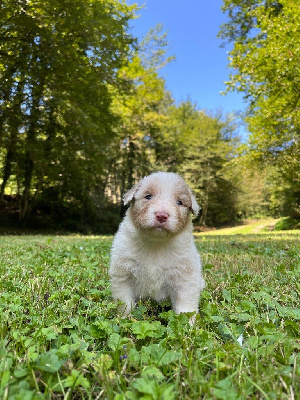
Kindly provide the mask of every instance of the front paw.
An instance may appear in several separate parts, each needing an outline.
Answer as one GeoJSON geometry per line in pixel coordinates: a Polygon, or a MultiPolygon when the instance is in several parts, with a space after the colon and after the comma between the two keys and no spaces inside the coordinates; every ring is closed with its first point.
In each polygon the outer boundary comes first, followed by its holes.
{"type": "Polygon", "coordinates": [[[192,317],[189,318],[189,322],[190,326],[194,326],[196,321],[196,314],[197,316],[196,312],[192,317]]]}
{"type": "Polygon", "coordinates": [[[120,303],[117,308],[117,311],[118,315],[124,318],[127,317],[129,317],[133,306],[130,302],[130,304],[123,303],[120,303]]]}

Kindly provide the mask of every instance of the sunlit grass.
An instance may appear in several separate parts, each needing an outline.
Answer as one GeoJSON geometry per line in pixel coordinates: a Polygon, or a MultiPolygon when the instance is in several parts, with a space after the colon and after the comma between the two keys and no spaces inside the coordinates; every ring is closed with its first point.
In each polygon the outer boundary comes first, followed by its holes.
{"type": "Polygon", "coordinates": [[[273,230],[276,224],[280,219],[268,218],[264,219],[241,223],[240,225],[232,227],[218,229],[200,233],[195,233],[196,236],[200,235],[201,236],[206,235],[210,236],[229,235],[243,234],[260,233],[266,233],[273,230]]]}
{"type": "Polygon", "coordinates": [[[150,301],[139,304],[131,319],[121,319],[116,312],[116,304],[112,301],[108,278],[109,257],[112,237],[99,236],[6,236],[0,237],[0,341],[0,398],[11,399],[160,399],[298,399],[300,373],[299,342],[300,254],[299,239],[300,231],[278,232],[265,231],[257,233],[234,235],[217,231],[212,233],[196,235],[196,242],[202,257],[204,273],[207,285],[201,296],[200,311],[194,327],[190,327],[187,315],[175,316],[169,309],[169,303],[165,301],[162,308],[150,301]]]}

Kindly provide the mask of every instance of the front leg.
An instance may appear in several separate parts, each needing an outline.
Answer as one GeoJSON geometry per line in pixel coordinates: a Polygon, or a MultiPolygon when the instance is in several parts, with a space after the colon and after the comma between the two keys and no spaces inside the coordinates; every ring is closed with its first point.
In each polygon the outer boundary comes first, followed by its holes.
{"type": "Polygon", "coordinates": [[[119,270],[119,273],[111,273],[111,288],[113,297],[115,300],[119,300],[124,303],[124,304],[119,307],[119,309],[124,316],[128,315],[131,311],[135,303],[135,299],[132,282],[132,279],[129,274],[121,274],[119,270]]]}
{"type": "Polygon", "coordinates": [[[205,285],[203,278],[198,276],[192,276],[192,278],[187,280],[181,281],[176,280],[173,284],[171,288],[171,296],[172,308],[174,312],[178,314],[186,312],[194,312],[198,313],[198,309],[200,294],[205,285]]]}
{"type": "Polygon", "coordinates": [[[199,288],[188,286],[182,285],[173,290],[171,297],[172,309],[177,314],[188,312],[196,312],[189,320],[189,323],[192,327],[195,323],[196,319],[196,314],[198,311],[198,306],[199,302],[200,292],[199,288]]]}
{"type": "Polygon", "coordinates": [[[200,292],[197,288],[193,288],[181,286],[176,288],[173,292],[171,296],[172,310],[177,314],[188,312],[198,312],[198,307],[200,292]]]}

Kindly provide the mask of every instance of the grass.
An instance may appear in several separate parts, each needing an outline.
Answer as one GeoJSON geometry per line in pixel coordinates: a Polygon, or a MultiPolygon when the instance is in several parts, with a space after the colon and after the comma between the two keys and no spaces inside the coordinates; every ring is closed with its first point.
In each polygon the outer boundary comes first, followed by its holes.
{"type": "Polygon", "coordinates": [[[278,219],[270,218],[266,218],[264,219],[255,220],[245,223],[241,222],[241,224],[236,226],[214,230],[208,231],[204,234],[209,235],[217,236],[222,235],[227,235],[248,234],[268,232],[274,230],[278,222],[282,222],[283,218],[278,219]]]}
{"type": "Polygon", "coordinates": [[[193,328],[188,323],[188,315],[174,315],[167,302],[159,307],[151,302],[139,303],[132,319],[120,319],[116,313],[116,304],[112,301],[108,279],[109,255],[112,237],[4,236],[0,238],[0,393],[0,399],[141,399],[146,400],[197,399],[292,399],[299,399],[300,375],[299,288],[300,262],[299,231],[270,232],[235,235],[215,233],[197,235],[196,241],[202,256],[204,273],[207,285],[201,296],[200,313],[193,328]]]}

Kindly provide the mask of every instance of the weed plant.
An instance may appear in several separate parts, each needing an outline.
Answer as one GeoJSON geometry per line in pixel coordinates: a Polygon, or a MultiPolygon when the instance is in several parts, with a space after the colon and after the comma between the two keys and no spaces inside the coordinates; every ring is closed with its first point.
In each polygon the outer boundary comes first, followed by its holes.
{"type": "Polygon", "coordinates": [[[299,307],[300,289],[299,285],[300,263],[299,231],[229,236],[198,235],[196,241],[202,257],[206,288],[201,295],[200,312],[193,327],[188,322],[190,315],[174,315],[168,302],[158,305],[148,301],[139,303],[131,318],[122,318],[116,313],[117,304],[112,301],[108,278],[111,237],[86,237],[6,236],[0,238],[0,398],[29,400],[42,399],[110,399],[123,400],[222,399],[226,400],[247,399],[299,399],[300,356],[299,307]]]}

